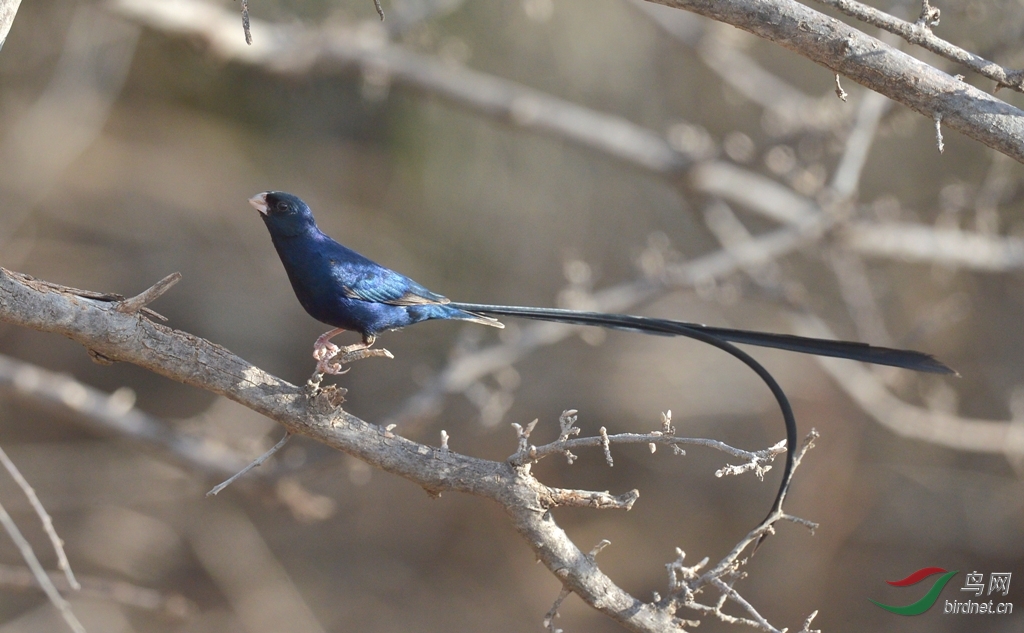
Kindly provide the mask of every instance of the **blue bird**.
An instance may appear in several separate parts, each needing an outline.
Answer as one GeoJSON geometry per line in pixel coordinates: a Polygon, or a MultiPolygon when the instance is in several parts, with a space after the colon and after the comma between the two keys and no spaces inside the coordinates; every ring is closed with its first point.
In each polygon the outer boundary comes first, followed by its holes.
{"type": "Polygon", "coordinates": [[[434,319],[467,321],[499,328],[504,327],[494,316],[507,316],[633,331],[656,335],[689,337],[723,349],[745,363],[765,381],[781,406],[787,429],[787,462],[773,511],[780,509],[791,477],[797,441],[796,422],[782,389],[761,365],[730,342],[861,361],[932,373],[955,374],[953,370],[933,357],[920,352],[871,346],[866,344],[715,327],[664,319],[627,315],[544,308],[457,303],[431,291],[411,279],[378,264],[340,244],[319,230],[309,207],[298,196],[269,190],[248,200],[262,216],[300,304],[314,318],[335,328],[319,336],[313,347],[318,373],[340,374],[345,363],[372,356],[393,357],[387,350],[371,348],[379,333],[434,319]],[[361,334],[362,342],[340,348],[329,340],[347,329],[361,334]],[[332,361],[340,355],[340,363],[332,361]]]}

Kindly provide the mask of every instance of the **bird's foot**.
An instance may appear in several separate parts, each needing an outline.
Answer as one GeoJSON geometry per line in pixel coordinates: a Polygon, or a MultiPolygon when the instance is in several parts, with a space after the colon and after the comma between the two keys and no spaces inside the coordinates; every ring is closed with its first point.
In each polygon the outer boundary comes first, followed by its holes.
{"type": "Polygon", "coordinates": [[[334,358],[334,356],[329,356],[318,360],[315,375],[319,374],[322,376],[323,374],[340,375],[347,373],[351,368],[342,369],[342,365],[345,361],[344,357],[337,362],[331,362],[334,358]]]}
{"type": "Polygon", "coordinates": [[[314,344],[313,356],[318,362],[318,371],[324,373],[323,368],[326,362],[330,360],[340,352],[342,348],[330,342],[330,339],[345,331],[340,328],[336,328],[324,333],[318,337],[314,344]]]}
{"type": "Polygon", "coordinates": [[[338,346],[329,342],[320,343],[319,339],[317,343],[314,347],[313,356],[318,362],[324,362],[329,360],[338,354],[342,349],[338,346]]]}

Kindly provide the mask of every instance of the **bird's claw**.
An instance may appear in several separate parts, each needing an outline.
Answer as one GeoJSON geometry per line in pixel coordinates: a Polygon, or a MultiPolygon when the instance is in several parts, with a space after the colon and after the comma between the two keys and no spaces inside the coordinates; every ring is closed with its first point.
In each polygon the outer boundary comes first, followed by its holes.
{"type": "Polygon", "coordinates": [[[322,359],[318,360],[316,371],[319,374],[341,375],[348,372],[351,368],[342,369],[342,365],[344,362],[344,358],[337,362],[330,362],[333,358],[333,356],[329,356],[322,359]]]}
{"type": "Polygon", "coordinates": [[[313,356],[316,360],[322,363],[331,359],[341,351],[341,348],[334,344],[327,341],[325,344],[315,346],[313,356]]]}

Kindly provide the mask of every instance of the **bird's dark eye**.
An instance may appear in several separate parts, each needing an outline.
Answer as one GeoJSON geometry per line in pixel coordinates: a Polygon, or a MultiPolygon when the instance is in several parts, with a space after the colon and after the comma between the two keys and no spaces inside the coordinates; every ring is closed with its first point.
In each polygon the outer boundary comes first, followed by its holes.
{"type": "Polygon", "coordinates": [[[284,201],[279,201],[276,206],[277,211],[284,213],[290,211],[290,206],[288,202],[284,201]]]}

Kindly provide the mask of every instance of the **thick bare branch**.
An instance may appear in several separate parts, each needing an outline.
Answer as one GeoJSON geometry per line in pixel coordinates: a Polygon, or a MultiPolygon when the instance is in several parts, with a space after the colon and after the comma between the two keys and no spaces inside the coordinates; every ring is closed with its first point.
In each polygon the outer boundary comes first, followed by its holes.
{"type": "Polygon", "coordinates": [[[834,8],[850,16],[899,36],[908,42],[926,49],[951,61],[961,64],[975,72],[997,82],[997,87],[1009,87],[1019,92],[1024,92],[1024,72],[1009,70],[980,56],[958,47],[935,35],[931,29],[932,23],[922,18],[916,22],[905,21],[855,0],[815,0],[818,2],[834,8]]]}
{"type": "Polygon", "coordinates": [[[690,11],[737,27],[774,42],[909,107],[932,120],[941,117],[942,123],[1019,161],[1024,163],[1024,112],[856,29],[792,0],[757,1],[753,0],[648,0],[656,3],[690,11]]]}

